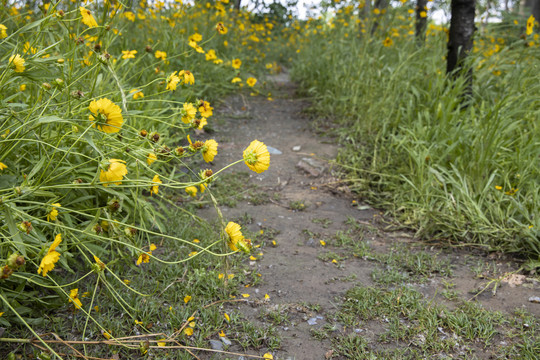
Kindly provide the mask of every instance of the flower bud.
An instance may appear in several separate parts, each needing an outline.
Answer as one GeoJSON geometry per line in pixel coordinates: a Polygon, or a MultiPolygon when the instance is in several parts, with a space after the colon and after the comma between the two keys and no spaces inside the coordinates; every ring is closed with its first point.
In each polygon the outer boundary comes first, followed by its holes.
{"type": "Polygon", "coordinates": [[[156,143],[159,141],[160,137],[161,136],[157,133],[151,133],[150,136],[152,141],[156,143]]]}
{"type": "Polygon", "coordinates": [[[44,88],[46,90],[50,90],[52,88],[51,84],[50,84],[46,82],[42,83],[42,88],[44,88]]]}
{"type": "Polygon", "coordinates": [[[73,90],[75,91],[72,91],[70,95],[74,98],[76,99],[80,99],[84,97],[84,93],[82,91],[78,90],[73,90]]]}
{"type": "Polygon", "coordinates": [[[109,210],[113,213],[118,211],[120,209],[121,205],[118,200],[114,199],[108,204],[108,206],[109,210]]]}
{"type": "Polygon", "coordinates": [[[18,229],[22,231],[22,232],[26,232],[28,235],[33,229],[32,225],[31,223],[27,221],[23,221],[23,222],[17,225],[18,229]]]}
{"type": "Polygon", "coordinates": [[[98,56],[98,59],[101,63],[106,64],[108,63],[111,56],[109,53],[103,53],[98,56]]]}

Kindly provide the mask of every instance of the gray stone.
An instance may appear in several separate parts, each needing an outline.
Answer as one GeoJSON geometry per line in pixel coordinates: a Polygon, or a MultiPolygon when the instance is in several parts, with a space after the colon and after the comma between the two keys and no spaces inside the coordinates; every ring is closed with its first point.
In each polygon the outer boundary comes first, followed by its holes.
{"type": "Polygon", "coordinates": [[[267,146],[267,148],[268,152],[272,155],[279,155],[283,153],[279,150],[273,147],[269,146],[267,146]]]}
{"type": "Polygon", "coordinates": [[[293,151],[297,152],[301,150],[301,146],[297,145],[298,146],[293,146],[292,148],[292,152],[293,151]]]}
{"type": "Polygon", "coordinates": [[[223,343],[225,345],[229,346],[233,343],[230,340],[225,337],[220,337],[220,339],[223,343]]]}
{"type": "Polygon", "coordinates": [[[326,169],[326,165],[322,162],[314,159],[312,158],[302,158],[298,163],[296,166],[310,175],[314,177],[318,177],[324,173],[326,169]]]}
{"type": "Polygon", "coordinates": [[[224,349],[224,345],[221,341],[215,340],[210,340],[210,344],[212,349],[220,351],[224,349]]]}

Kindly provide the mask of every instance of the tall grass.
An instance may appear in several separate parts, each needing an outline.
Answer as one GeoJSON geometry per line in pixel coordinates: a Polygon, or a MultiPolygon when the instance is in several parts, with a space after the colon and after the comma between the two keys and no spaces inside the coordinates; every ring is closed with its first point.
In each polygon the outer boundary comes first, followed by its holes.
{"type": "Polygon", "coordinates": [[[94,298],[103,286],[110,299],[118,302],[128,316],[136,320],[135,309],[118,294],[117,287],[128,288],[136,297],[146,295],[149,291],[132,288],[121,273],[124,267],[135,264],[142,270],[147,262],[160,262],[168,266],[187,262],[202,254],[216,255],[216,260],[230,253],[226,245],[227,237],[221,228],[202,243],[196,243],[170,231],[167,225],[169,214],[190,211],[178,204],[203,193],[207,194],[222,169],[210,169],[215,150],[201,132],[205,121],[212,122],[212,105],[227,93],[250,85],[256,93],[260,87],[253,87],[256,74],[265,66],[260,61],[270,47],[274,24],[264,19],[259,23],[251,23],[251,14],[233,11],[228,1],[205,3],[175,2],[150,4],[143,0],[131,9],[116,1],[82,3],[55,1],[28,7],[20,2],[3,2],[0,19],[0,214],[0,326],[23,325],[29,328],[46,325],[49,312],[67,305],[83,313],[87,324],[92,321],[94,298]],[[154,251],[163,240],[183,245],[185,252],[165,261],[154,251]],[[88,291],[92,300],[81,297],[88,291]]]}
{"type": "MultiPolygon", "coordinates": [[[[540,256],[539,183],[539,142],[538,71],[540,50],[533,34],[525,40],[518,38],[523,25],[506,24],[491,28],[487,34],[476,34],[475,49],[469,60],[474,72],[473,96],[468,107],[462,106],[464,85],[463,79],[449,80],[445,73],[446,36],[445,29],[430,25],[426,42],[419,47],[412,34],[413,21],[405,6],[389,12],[373,36],[358,32],[353,12],[344,8],[331,23],[313,22],[306,24],[306,36],[294,64],[293,75],[301,84],[302,89],[314,97],[314,108],[337,124],[341,148],[338,159],[351,183],[352,188],[373,204],[388,209],[403,225],[416,229],[419,236],[479,244],[489,249],[517,252],[527,256],[540,256]]],[[[369,29],[370,22],[359,25],[369,29]]]]}

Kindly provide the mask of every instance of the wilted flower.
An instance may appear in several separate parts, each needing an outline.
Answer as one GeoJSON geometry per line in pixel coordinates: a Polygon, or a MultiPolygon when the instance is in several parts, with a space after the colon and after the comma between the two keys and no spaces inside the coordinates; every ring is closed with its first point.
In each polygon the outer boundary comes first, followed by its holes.
{"type": "Polygon", "coordinates": [[[57,234],[47,253],[43,258],[38,269],[37,274],[41,274],[45,277],[49,271],[53,269],[56,262],[60,259],[60,254],[54,249],[62,242],[61,234],[57,234]]]}

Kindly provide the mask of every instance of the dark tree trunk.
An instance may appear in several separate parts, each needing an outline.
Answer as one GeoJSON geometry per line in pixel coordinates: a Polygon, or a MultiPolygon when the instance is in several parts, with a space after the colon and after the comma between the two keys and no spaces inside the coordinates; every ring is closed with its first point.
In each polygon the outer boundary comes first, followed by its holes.
{"type": "MultiPolygon", "coordinates": [[[[387,8],[390,2],[390,0],[376,0],[375,3],[375,8],[380,10],[382,16],[382,10],[387,8]]],[[[371,34],[374,34],[379,25],[377,18],[376,19],[373,24],[373,26],[371,30],[371,34]]]]}
{"type": "Polygon", "coordinates": [[[370,17],[371,13],[371,0],[365,0],[364,3],[364,8],[360,9],[358,14],[360,22],[359,23],[359,35],[362,36],[363,34],[362,30],[364,29],[364,32],[368,30],[367,27],[367,23],[370,17]]]}
{"type": "Polygon", "coordinates": [[[241,0],[235,0],[234,4],[234,8],[237,10],[239,10],[241,5],[241,0]]]}
{"type": "Polygon", "coordinates": [[[534,17],[536,21],[540,22],[540,0],[534,0],[531,8],[531,12],[534,17]]]}
{"type": "MultiPolygon", "coordinates": [[[[475,25],[474,21],[475,15],[475,0],[452,0],[451,5],[451,19],[448,44],[447,69],[447,73],[457,75],[461,72],[464,61],[473,45],[473,36],[475,29],[475,25]]],[[[469,81],[472,81],[472,69],[469,69],[470,77],[469,81]]]]}
{"type": "Polygon", "coordinates": [[[415,28],[416,32],[415,32],[417,40],[421,43],[424,42],[427,25],[427,16],[422,18],[421,14],[424,10],[427,14],[427,0],[417,0],[416,13],[416,24],[415,28]]]}

